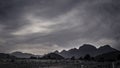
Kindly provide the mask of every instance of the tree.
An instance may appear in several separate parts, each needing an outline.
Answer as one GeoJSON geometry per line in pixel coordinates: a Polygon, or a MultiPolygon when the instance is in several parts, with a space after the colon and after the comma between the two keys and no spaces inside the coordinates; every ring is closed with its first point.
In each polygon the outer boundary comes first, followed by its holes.
{"type": "Polygon", "coordinates": [[[91,57],[91,60],[95,61],[95,57],[91,57]]]}
{"type": "Polygon", "coordinates": [[[117,60],[120,60],[120,53],[117,57],[117,60]]]}
{"type": "Polygon", "coordinates": [[[75,56],[73,56],[72,55],[71,60],[75,60],[75,56]]]}
{"type": "Polygon", "coordinates": [[[15,62],[15,60],[13,59],[11,59],[11,62],[15,62]]]}
{"type": "Polygon", "coordinates": [[[82,56],[81,58],[80,56],[79,60],[83,60],[82,56]]]}
{"type": "Polygon", "coordinates": [[[37,59],[37,57],[31,56],[30,59],[37,59]]]}
{"type": "Polygon", "coordinates": [[[89,60],[87,61],[91,60],[91,56],[88,54],[84,56],[84,60],[89,60]]]}
{"type": "Polygon", "coordinates": [[[98,59],[98,62],[104,62],[106,60],[102,57],[98,59]]]}

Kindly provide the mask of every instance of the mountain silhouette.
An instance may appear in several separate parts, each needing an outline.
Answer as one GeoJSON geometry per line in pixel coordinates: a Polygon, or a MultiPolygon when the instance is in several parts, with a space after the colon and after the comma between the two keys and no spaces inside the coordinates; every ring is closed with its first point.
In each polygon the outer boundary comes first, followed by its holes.
{"type": "Polygon", "coordinates": [[[11,55],[16,56],[18,58],[30,58],[30,57],[35,55],[28,53],[23,53],[18,51],[16,52],[11,53],[11,55]]]}
{"type": "Polygon", "coordinates": [[[53,53],[56,53],[66,58],[70,58],[74,56],[76,58],[83,57],[87,54],[88,54],[94,57],[98,55],[110,52],[117,51],[119,51],[115,49],[108,45],[100,46],[102,47],[97,48],[94,46],[90,44],[83,44],[83,45],[78,48],[80,49],[74,48],[73,48],[69,50],[68,51],[64,50],[60,52],[56,51],[53,53]]]}
{"type": "Polygon", "coordinates": [[[63,59],[65,58],[60,55],[55,53],[51,53],[47,54],[40,58],[43,59],[63,59]]]}
{"type": "Polygon", "coordinates": [[[8,54],[2,53],[0,53],[0,59],[15,59],[16,57],[8,54]]]}
{"type": "Polygon", "coordinates": [[[99,55],[105,53],[116,51],[119,51],[115,49],[108,45],[104,45],[104,46],[99,47],[97,51],[98,56],[99,55]]]}

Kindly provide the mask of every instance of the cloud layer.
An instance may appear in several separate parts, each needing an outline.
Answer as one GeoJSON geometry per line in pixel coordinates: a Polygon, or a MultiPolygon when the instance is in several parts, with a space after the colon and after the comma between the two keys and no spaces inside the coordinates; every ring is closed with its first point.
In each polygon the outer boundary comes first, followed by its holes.
{"type": "Polygon", "coordinates": [[[10,52],[19,50],[25,52],[29,52],[37,54],[42,54],[50,52],[55,50],[58,49],[58,50],[67,49],[74,47],[78,47],[85,43],[89,43],[93,44],[97,47],[101,46],[102,45],[109,44],[113,47],[119,49],[120,49],[120,29],[119,31],[120,23],[120,1],[118,0],[103,0],[105,1],[97,0],[0,0],[0,52],[10,52]]]}

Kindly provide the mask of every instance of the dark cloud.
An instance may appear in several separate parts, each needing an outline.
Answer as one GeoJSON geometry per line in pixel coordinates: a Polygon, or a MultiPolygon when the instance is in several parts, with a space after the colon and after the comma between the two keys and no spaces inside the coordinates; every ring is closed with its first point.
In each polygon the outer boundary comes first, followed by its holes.
{"type": "Polygon", "coordinates": [[[96,46],[104,45],[105,44],[109,44],[113,47],[119,49],[120,35],[120,29],[119,31],[120,23],[120,1],[118,0],[107,0],[103,1],[99,0],[9,0],[1,0],[0,3],[0,48],[0,52],[9,52],[19,50],[27,52],[41,53],[42,54],[41,52],[46,53],[56,49],[65,49],[74,47],[78,47],[84,43],[91,43],[95,45],[96,46]]]}

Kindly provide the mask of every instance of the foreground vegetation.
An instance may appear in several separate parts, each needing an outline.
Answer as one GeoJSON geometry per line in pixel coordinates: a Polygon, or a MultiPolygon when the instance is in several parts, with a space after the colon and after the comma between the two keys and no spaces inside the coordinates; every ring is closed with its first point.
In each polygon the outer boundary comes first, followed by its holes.
{"type": "Polygon", "coordinates": [[[70,58],[65,58],[60,55],[54,53],[50,53],[41,57],[38,57],[32,56],[29,58],[20,58],[7,54],[5,54],[1,53],[0,56],[0,68],[120,68],[120,52],[113,52],[111,53],[110,53],[99,55],[95,57],[93,57],[88,54],[83,57],[77,58],[74,56],[73,56],[70,58]]]}
{"type": "Polygon", "coordinates": [[[0,68],[120,68],[120,61],[112,62],[102,62],[92,61],[88,61],[74,60],[67,59],[65,60],[66,59],[62,60],[48,60],[50,59],[46,60],[44,60],[38,59],[40,60],[36,59],[17,59],[13,60],[9,59],[3,59],[5,60],[0,60],[0,68]]]}

